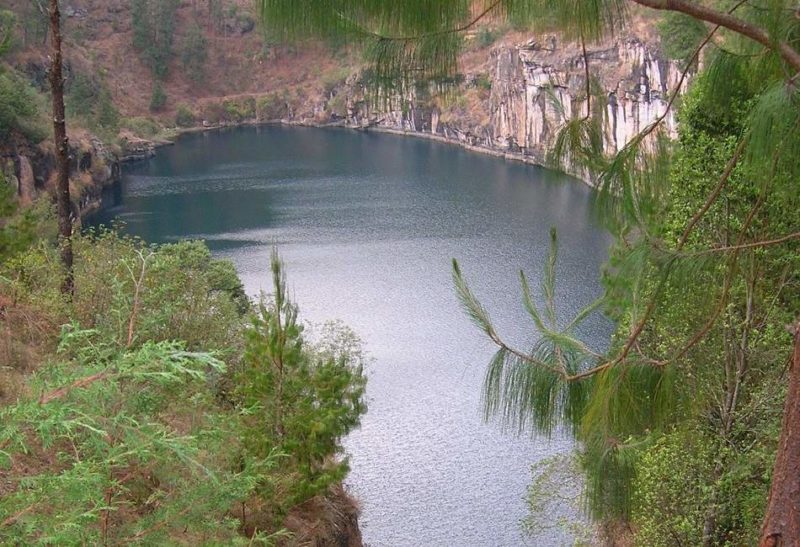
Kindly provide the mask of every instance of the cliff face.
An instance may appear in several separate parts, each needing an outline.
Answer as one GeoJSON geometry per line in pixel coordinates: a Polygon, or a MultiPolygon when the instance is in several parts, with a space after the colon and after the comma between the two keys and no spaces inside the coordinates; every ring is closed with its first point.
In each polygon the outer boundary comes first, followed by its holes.
{"type": "MultiPolygon", "coordinates": [[[[300,123],[338,122],[351,127],[377,127],[390,130],[425,134],[541,164],[552,147],[558,128],[567,120],[586,113],[586,74],[583,57],[577,44],[561,44],[552,36],[542,41],[531,40],[518,45],[502,45],[491,50],[485,73],[467,75],[452,97],[441,100],[419,90],[386,110],[372,109],[364,98],[364,90],[355,82],[335,90],[312,110],[288,117],[285,121],[300,123]],[[337,113],[343,94],[346,98],[346,115],[337,113]]],[[[680,84],[681,71],[676,63],[665,58],[659,47],[630,36],[587,49],[591,75],[597,76],[604,95],[605,150],[609,154],[618,151],[638,133],[665,113],[670,95],[680,84]]],[[[675,133],[674,111],[669,111],[664,121],[667,132],[675,133]]]]}
{"type": "MultiPolygon", "coordinates": [[[[573,53],[580,50],[576,44],[559,47],[551,37],[546,45],[532,41],[514,49],[504,49],[494,53],[496,85],[492,85],[491,110],[491,143],[495,146],[515,147],[524,153],[541,158],[550,149],[556,130],[567,119],[586,114],[585,86],[586,81],[583,55],[573,53]]],[[[610,153],[616,152],[634,136],[665,112],[670,91],[677,87],[680,72],[675,63],[667,61],[657,48],[647,45],[635,38],[628,38],[587,51],[591,73],[598,75],[606,97],[605,114],[606,151],[610,153]]],[[[674,113],[670,112],[665,122],[670,132],[675,129],[674,113]]]]}
{"type": "MultiPolygon", "coordinates": [[[[78,218],[100,207],[102,189],[118,180],[120,173],[120,164],[117,155],[108,149],[98,138],[86,135],[72,137],[70,144],[70,182],[73,201],[73,215],[78,218]]],[[[21,204],[27,205],[51,189],[55,170],[55,158],[51,144],[47,141],[39,146],[33,145],[23,138],[12,138],[0,144],[0,168],[7,183],[14,188],[21,204]]]]}

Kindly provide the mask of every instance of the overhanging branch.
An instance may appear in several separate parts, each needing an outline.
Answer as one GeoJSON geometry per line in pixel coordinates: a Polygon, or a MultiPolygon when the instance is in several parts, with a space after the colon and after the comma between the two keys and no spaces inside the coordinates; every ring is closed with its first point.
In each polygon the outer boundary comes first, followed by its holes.
{"type": "Polygon", "coordinates": [[[730,14],[711,9],[699,2],[690,0],[630,0],[635,3],[656,10],[672,11],[686,14],[696,19],[720,26],[752,40],[769,49],[774,50],[792,67],[797,71],[800,71],[800,53],[786,42],[775,42],[765,30],[730,14]]]}

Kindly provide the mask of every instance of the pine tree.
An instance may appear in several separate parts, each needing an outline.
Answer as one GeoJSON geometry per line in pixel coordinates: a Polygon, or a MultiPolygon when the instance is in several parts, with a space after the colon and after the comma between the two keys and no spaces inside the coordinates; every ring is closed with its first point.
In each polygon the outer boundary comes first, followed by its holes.
{"type": "Polygon", "coordinates": [[[283,264],[274,250],[271,265],[274,292],[270,300],[262,299],[247,335],[243,368],[239,382],[242,401],[248,417],[245,442],[248,453],[257,458],[264,458],[276,451],[285,455],[284,470],[293,469],[292,482],[284,487],[291,492],[286,499],[286,509],[319,493],[343,479],[348,469],[347,462],[332,459],[341,454],[341,439],[360,423],[360,416],[367,410],[363,398],[366,381],[358,355],[338,341],[331,350],[317,351],[303,338],[303,326],[298,321],[298,307],[288,298],[283,264]]]}

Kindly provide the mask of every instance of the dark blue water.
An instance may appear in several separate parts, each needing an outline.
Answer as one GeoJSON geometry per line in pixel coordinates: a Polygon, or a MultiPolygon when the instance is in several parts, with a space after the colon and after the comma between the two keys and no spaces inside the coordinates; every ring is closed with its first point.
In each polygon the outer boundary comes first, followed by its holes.
{"type": "MultiPolygon", "coordinates": [[[[289,282],[304,318],[315,323],[338,317],[358,332],[374,360],[369,372],[369,410],[360,429],[346,439],[353,470],[346,483],[364,507],[361,522],[365,541],[374,546],[473,546],[554,545],[570,543],[569,535],[554,532],[538,537],[526,537],[518,524],[528,511],[524,500],[532,464],[554,454],[571,452],[573,444],[565,438],[519,438],[504,434],[497,424],[482,422],[479,395],[483,374],[493,348],[461,313],[451,285],[450,261],[455,256],[502,334],[527,348],[535,335],[521,304],[517,272],[523,267],[536,285],[547,250],[549,228],[556,225],[561,243],[557,295],[565,318],[600,294],[598,275],[610,239],[590,215],[591,190],[580,182],[538,168],[471,153],[443,144],[382,134],[317,129],[268,127],[205,133],[185,137],[152,160],[127,169],[113,204],[94,221],[124,220],[128,231],[155,243],[202,237],[216,255],[233,260],[250,294],[269,287],[269,253],[275,242],[286,262],[289,282]]],[[[583,334],[596,345],[605,345],[611,326],[597,317],[583,334]]]]}

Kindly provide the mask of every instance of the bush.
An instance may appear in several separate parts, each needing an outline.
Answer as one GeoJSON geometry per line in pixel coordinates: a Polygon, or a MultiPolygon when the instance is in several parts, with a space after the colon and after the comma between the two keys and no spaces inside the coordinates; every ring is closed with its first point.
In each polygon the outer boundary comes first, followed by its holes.
{"type": "Polygon", "coordinates": [[[230,99],[223,101],[222,106],[224,113],[223,117],[224,121],[235,123],[239,123],[248,120],[256,119],[256,100],[252,97],[244,97],[246,98],[230,99]]]}
{"type": "Polygon", "coordinates": [[[489,74],[481,73],[476,77],[475,81],[475,85],[479,90],[486,91],[490,91],[492,87],[492,82],[488,75],[489,74]]]}
{"type": "Polygon", "coordinates": [[[4,174],[0,169],[0,264],[25,250],[46,233],[49,217],[48,205],[44,199],[34,207],[20,208],[17,203],[15,189],[6,179],[4,174]]]}
{"type": "Polygon", "coordinates": [[[476,42],[479,48],[485,48],[489,47],[495,43],[501,34],[498,30],[494,29],[486,28],[482,28],[478,33],[476,38],[476,42]]]}
{"type": "Polygon", "coordinates": [[[93,119],[93,125],[98,128],[115,133],[118,131],[120,118],[119,113],[114,104],[113,99],[110,93],[107,89],[103,89],[100,94],[93,119]]]}
{"type": "Polygon", "coordinates": [[[81,72],[75,72],[68,85],[66,97],[66,105],[70,114],[84,118],[89,128],[97,132],[112,134],[118,132],[120,119],[119,113],[114,104],[111,94],[98,76],[85,74],[81,72]]]}
{"type": "Polygon", "coordinates": [[[72,324],[64,328],[60,339],[58,360],[42,368],[32,382],[41,397],[24,399],[1,410],[0,439],[4,440],[0,460],[10,492],[0,499],[0,513],[9,517],[0,531],[0,543],[33,544],[45,537],[54,544],[120,544],[139,541],[150,544],[172,544],[188,530],[215,543],[230,544],[237,538],[237,525],[226,516],[234,503],[248,499],[261,478],[259,471],[275,463],[275,455],[239,469],[234,461],[237,451],[236,414],[215,408],[207,380],[224,371],[224,364],[207,353],[190,352],[179,342],[146,343],[132,348],[118,346],[95,331],[72,324]],[[10,466],[21,461],[31,462],[26,465],[10,466]]]}
{"type": "Polygon", "coordinates": [[[0,72],[0,137],[6,137],[13,130],[19,131],[33,140],[38,142],[44,138],[44,132],[38,123],[38,97],[32,87],[16,74],[12,72],[0,72]]]}
{"type": "Polygon", "coordinates": [[[204,78],[205,66],[208,56],[208,49],[207,40],[202,30],[198,24],[194,23],[189,27],[182,49],[181,59],[184,69],[189,79],[198,84],[204,78]]]}
{"type": "Polygon", "coordinates": [[[180,127],[190,127],[194,126],[196,121],[193,113],[188,106],[182,104],[178,105],[176,115],[176,125],[180,127]]]}
{"type": "Polygon", "coordinates": [[[66,105],[72,114],[88,118],[92,114],[93,108],[100,94],[101,88],[100,83],[94,78],[82,72],[75,71],[72,76],[68,81],[66,88],[66,105]]]}
{"type": "Polygon", "coordinates": [[[705,515],[710,502],[710,491],[705,485],[709,484],[714,468],[714,449],[704,435],[697,433],[691,435],[679,432],[664,436],[642,453],[634,486],[635,494],[632,519],[636,526],[638,543],[655,547],[679,544],[688,545],[701,545],[705,515]]]}
{"type": "Polygon", "coordinates": [[[288,113],[287,100],[286,96],[275,93],[258,98],[256,104],[256,112],[259,120],[278,120],[286,117],[288,113]]]}
{"type": "Polygon", "coordinates": [[[663,47],[668,58],[680,61],[687,61],[708,32],[704,24],[695,18],[680,13],[669,13],[664,15],[658,25],[663,47]]]}
{"type": "MultiPolygon", "coordinates": [[[[0,409],[0,512],[5,519],[0,531],[0,544],[33,544],[45,537],[54,544],[181,544],[201,538],[209,544],[272,543],[289,508],[302,503],[342,479],[347,470],[346,462],[337,461],[343,436],[355,426],[364,410],[361,343],[350,330],[337,324],[327,326],[316,345],[304,340],[294,305],[287,300],[279,261],[273,259],[276,301],[263,301],[248,330],[245,318],[254,311],[231,262],[214,259],[201,241],[155,246],[102,229],[74,236],[76,292],[70,302],[59,293],[62,274],[56,246],[41,244],[0,263],[0,293],[9,304],[0,317],[0,327],[19,343],[24,323],[43,349],[36,353],[38,370],[24,385],[19,375],[11,377],[14,402],[0,409]],[[11,317],[23,318],[12,329],[11,317]],[[245,523],[238,517],[257,513],[245,523]],[[276,350],[284,360],[276,367],[276,350]],[[54,325],[65,325],[57,336],[54,325]],[[238,535],[247,526],[247,538],[238,535]]],[[[0,399],[8,400],[7,366],[1,369],[0,399]]],[[[0,336],[0,351],[16,354],[19,348],[0,336]]]]}
{"type": "Polygon", "coordinates": [[[138,240],[120,236],[114,232],[100,230],[75,240],[75,276],[76,292],[73,298],[73,317],[84,326],[103,329],[107,337],[126,345],[130,334],[129,318],[136,306],[138,318],[132,335],[138,340],[184,340],[189,348],[230,352],[235,349],[246,301],[242,287],[231,264],[214,260],[204,243],[188,241],[155,247],[147,246],[138,240]],[[125,302],[116,301],[117,295],[108,287],[116,287],[125,302]],[[138,300],[134,303],[133,296],[140,277],[138,300]]]}
{"type": "Polygon", "coordinates": [[[149,108],[151,112],[156,112],[162,109],[166,105],[167,97],[166,93],[161,82],[159,81],[155,81],[154,84],[149,108]]]}
{"type": "Polygon", "coordinates": [[[140,54],[144,62],[151,68],[153,75],[156,79],[163,79],[167,75],[169,62],[172,55],[172,50],[176,20],[176,12],[179,5],[179,0],[133,0],[131,4],[133,35],[133,46],[140,54]]]}
{"type": "Polygon", "coordinates": [[[149,118],[141,117],[136,117],[132,118],[126,118],[120,123],[123,127],[131,131],[135,135],[140,138],[146,139],[154,137],[161,132],[162,128],[157,122],[149,118]]]}

